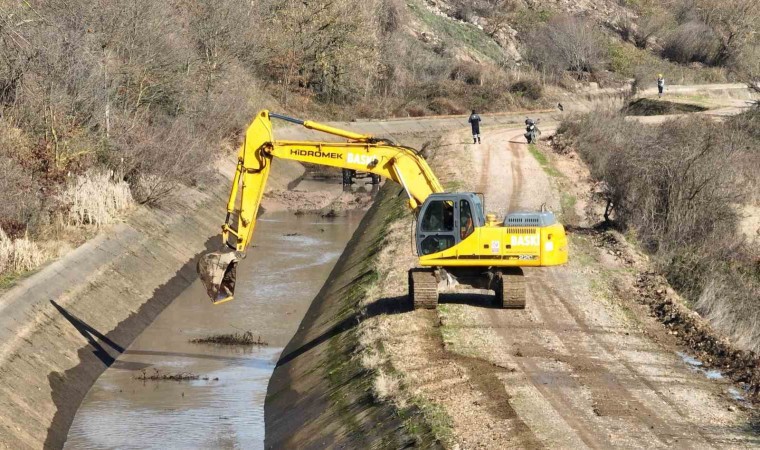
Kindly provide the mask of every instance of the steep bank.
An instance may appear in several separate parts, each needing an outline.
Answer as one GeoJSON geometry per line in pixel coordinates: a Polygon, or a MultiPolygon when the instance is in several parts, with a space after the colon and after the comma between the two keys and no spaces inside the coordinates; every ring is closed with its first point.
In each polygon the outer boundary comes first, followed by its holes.
{"type": "Polygon", "coordinates": [[[265,409],[267,448],[322,448],[336,446],[342,448],[400,448],[411,446],[436,447],[437,443],[427,426],[420,422],[414,406],[400,410],[389,403],[378,400],[372,393],[373,377],[355,356],[361,342],[356,325],[377,315],[401,312],[407,308],[405,295],[363,307],[363,301],[378,280],[379,275],[375,267],[389,225],[405,212],[403,205],[406,196],[399,196],[399,186],[387,183],[381,190],[373,206],[366,215],[324,286],[310,307],[298,331],[283,352],[269,384],[265,409]]]}

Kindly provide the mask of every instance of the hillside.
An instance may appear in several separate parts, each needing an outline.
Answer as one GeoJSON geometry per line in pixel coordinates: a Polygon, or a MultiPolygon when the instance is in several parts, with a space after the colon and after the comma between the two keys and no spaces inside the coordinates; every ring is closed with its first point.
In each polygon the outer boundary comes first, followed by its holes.
{"type": "Polygon", "coordinates": [[[0,289],[41,264],[68,251],[129,212],[134,204],[167,205],[183,187],[201,185],[211,172],[214,160],[236,145],[241,130],[256,110],[266,108],[322,119],[462,114],[474,108],[484,112],[553,107],[561,94],[582,88],[626,86],[632,78],[634,88],[649,86],[657,73],[664,73],[668,83],[758,80],[758,13],[751,0],[594,1],[480,0],[260,1],[229,0],[115,1],[74,0],[63,3],[34,0],[2,2],[0,15],[0,171],[0,289]]]}

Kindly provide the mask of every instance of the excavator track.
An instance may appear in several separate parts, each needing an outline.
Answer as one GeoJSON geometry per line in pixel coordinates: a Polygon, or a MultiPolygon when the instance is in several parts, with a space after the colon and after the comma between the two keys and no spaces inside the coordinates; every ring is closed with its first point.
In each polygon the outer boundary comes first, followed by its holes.
{"type": "Polygon", "coordinates": [[[524,274],[520,267],[502,269],[496,286],[496,294],[497,304],[501,307],[507,309],[524,309],[526,305],[526,294],[524,274]]]}
{"type": "Polygon", "coordinates": [[[421,269],[418,268],[409,270],[409,296],[414,309],[436,309],[438,301],[438,283],[433,269],[421,269]]]}

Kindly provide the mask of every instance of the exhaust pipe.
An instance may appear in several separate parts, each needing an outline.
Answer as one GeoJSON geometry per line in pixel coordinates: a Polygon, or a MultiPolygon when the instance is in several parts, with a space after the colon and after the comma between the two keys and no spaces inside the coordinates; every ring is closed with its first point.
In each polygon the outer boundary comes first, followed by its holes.
{"type": "Polygon", "coordinates": [[[233,300],[236,280],[236,270],[239,259],[234,251],[227,251],[225,252],[213,252],[203,255],[199,260],[197,266],[197,272],[204,286],[209,297],[214,305],[224,303],[233,300]]]}

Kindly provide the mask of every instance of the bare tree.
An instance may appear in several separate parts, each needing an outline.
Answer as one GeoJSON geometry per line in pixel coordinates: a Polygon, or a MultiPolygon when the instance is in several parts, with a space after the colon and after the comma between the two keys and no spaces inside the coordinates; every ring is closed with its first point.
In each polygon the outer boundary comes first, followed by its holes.
{"type": "Polygon", "coordinates": [[[598,70],[604,61],[606,53],[605,38],[593,22],[578,17],[568,16],[562,16],[552,19],[549,23],[541,25],[533,32],[529,36],[525,43],[525,51],[527,59],[540,69],[551,73],[558,74],[564,71],[571,71],[578,75],[585,72],[589,73],[598,70]]]}
{"type": "Polygon", "coordinates": [[[758,45],[758,30],[760,30],[760,10],[756,0],[694,0],[696,9],[696,15],[706,24],[711,27],[721,40],[721,48],[716,63],[723,65],[733,62],[748,45],[758,45]]]}
{"type": "Polygon", "coordinates": [[[282,84],[282,96],[284,102],[290,88],[297,87],[310,90],[325,100],[334,101],[345,101],[365,93],[366,84],[374,81],[379,57],[379,46],[378,39],[380,28],[376,18],[380,11],[380,2],[376,0],[358,3],[345,0],[321,0],[307,3],[295,0],[269,0],[261,4],[262,20],[272,25],[260,38],[263,54],[262,66],[269,77],[282,84]]]}

